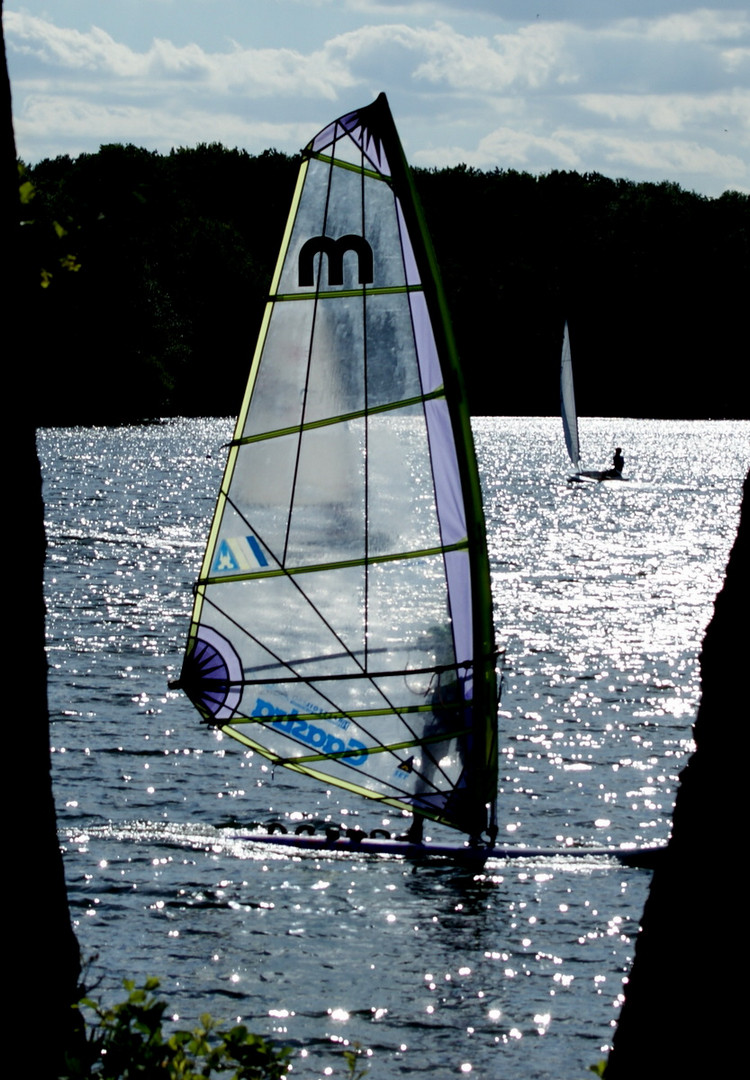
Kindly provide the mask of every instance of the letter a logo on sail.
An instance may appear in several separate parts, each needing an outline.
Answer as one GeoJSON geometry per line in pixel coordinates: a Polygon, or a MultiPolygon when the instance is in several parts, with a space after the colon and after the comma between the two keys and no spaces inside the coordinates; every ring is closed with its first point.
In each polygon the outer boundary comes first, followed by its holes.
{"type": "Polygon", "coordinates": [[[211,570],[213,575],[232,574],[254,571],[268,566],[268,562],[256,537],[252,536],[222,539],[216,550],[211,570]]]}

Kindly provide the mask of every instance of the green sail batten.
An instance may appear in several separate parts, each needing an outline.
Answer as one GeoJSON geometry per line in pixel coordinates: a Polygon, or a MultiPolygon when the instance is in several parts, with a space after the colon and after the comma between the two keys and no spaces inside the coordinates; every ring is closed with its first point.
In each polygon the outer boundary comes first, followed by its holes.
{"type": "Polygon", "coordinates": [[[247,436],[237,440],[232,440],[227,446],[242,446],[265,440],[301,433],[384,413],[401,410],[418,405],[430,400],[438,400],[445,397],[444,387],[441,387],[428,394],[418,395],[391,403],[355,411],[345,414],[289,427],[247,436]]]}
{"type": "Polygon", "coordinates": [[[334,168],[350,171],[380,182],[389,183],[388,178],[374,170],[359,166],[353,163],[338,160],[319,152],[305,150],[302,155],[308,159],[315,160],[328,165],[334,168]]]}
{"type": "MultiPolygon", "coordinates": [[[[327,721],[343,719],[353,720],[383,716],[397,716],[430,712],[431,705],[410,705],[375,709],[369,709],[329,712],[302,713],[291,716],[280,715],[269,717],[237,717],[232,722],[232,726],[239,725],[267,724],[282,719],[304,720],[308,722],[319,721],[327,721]]],[[[441,733],[431,741],[441,741],[455,736],[441,733]]],[[[312,677],[308,681],[315,684],[320,681],[312,677]]],[[[417,743],[428,741],[422,737],[417,743]]],[[[346,756],[346,751],[338,756],[346,756]]],[[[327,754],[322,756],[337,756],[327,754]]],[[[458,708],[454,706],[454,711],[458,708]]]]}
{"type": "Polygon", "coordinates": [[[230,574],[199,579],[195,587],[224,584],[314,573],[335,569],[343,569],[367,566],[404,560],[425,558],[444,554],[450,551],[468,550],[466,541],[445,547],[423,549],[416,551],[373,556],[367,558],[298,566],[279,567],[271,569],[242,574],[230,574]]]}
{"type": "MultiPolygon", "coordinates": [[[[330,660],[331,656],[311,658],[300,658],[286,662],[289,672],[275,678],[243,678],[236,680],[221,680],[223,685],[238,687],[263,686],[288,686],[297,683],[314,684],[335,681],[364,679],[375,680],[399,677],[414,677],[426,675],[432,680],[437,678],[439,685],[443,677],[454,675],[460,670],[470,669],[473,661],[457,662],[447,667],[430,668],[372,669],[361,668],[344,676],[340,673],[336,674],[297,674],[294,669],[315,661],[330,660]]],[[[359,663],[359,658],[351,653],[343,653],[340,658],[352,659],[359,663]]],[[[273,665],[275,670],[279,667],[278,663],[273,665]]],[[[340,715],[349,715],[348,711],[340,715]]]]}
{"type": "Polygon", "coordinates": [[[356,297],[356,298],[394,295],[424,292],[422,285],[409,285],[386,287],[373,287],[368,285],[360,288],[352,289],[320,290],[312,292],[284,293],[269,296],[269,301],[274,302],[285,302],[331,300],[356,297]]]}
{"type": "MultiPolygon", "coordinates": [[[[359,752],[360,756],[369,756],[386,753],[396,754],[396,752],[433,744],[439,742],[448,742],[462,737],[468,734],[466,728],[456,731],[430,737],[417,738],[396,743],[369,747],[359,752]]],[[[302,764],[351,757],[353,752],[349,749],[342,751],[324,754],[304,755],[298,757],[280,758],[277,763],[284,764],[291,762],[302,764]]]]}

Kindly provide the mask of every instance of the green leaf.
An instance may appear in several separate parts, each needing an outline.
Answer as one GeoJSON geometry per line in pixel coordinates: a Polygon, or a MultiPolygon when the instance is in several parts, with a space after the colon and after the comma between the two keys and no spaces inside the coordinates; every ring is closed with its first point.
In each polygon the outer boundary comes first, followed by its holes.
{"type": "Polygon", "coordinates": [[[202,1015],[198,1026],[193,1031],[179,1030],[166,1037],[161,1025],[168,1005],[153,995],[159,984],[157,979],[149,979],[140,987],[128,980],[123,983],[128,998],[106,1010],[89,996],[80,1000],[80,1007],[94,1012],[94,1020],[88,1025],[84,1053],[67,1056],[65,1080],[133,1080],[138,1077],[164,1080],[201,1080],[219,1073],[231,1073],[233,1080],[285,1080],[292,1051],[287,1047],[278,1048],[260,1036],[249,1033],[242,1024],[225,1031],[219,1028],[209,1013],[202,1015]]]}

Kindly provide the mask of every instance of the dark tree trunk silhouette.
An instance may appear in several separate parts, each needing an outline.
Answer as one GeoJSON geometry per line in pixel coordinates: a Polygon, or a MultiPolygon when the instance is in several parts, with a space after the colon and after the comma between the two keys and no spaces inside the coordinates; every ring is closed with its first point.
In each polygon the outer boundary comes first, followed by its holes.
{"type": "Polygon", "coordinates": [[[27,309],[26,286],[19,274],[18,176],[4,40],[2,36],[2,190],[3,256],[6,268],[4,337],[6,374],[14,373],[16,388],[6,397],[7,467],[13,498],[7,518],[18,524],[18,547],[6,555],[15,571],[17,593],[12,615],[6,623],[6,657],[10,660],[5,705],[6,730],[10,730],[10,765],[20,786],[11,793],[16,819],[6,814],[6,864],[10,879],[6,884],[6,937],[11,939],[14,958],[7,972],[7,1008],[13,1002],[6,1033],[11,1047],[22,1049],[23,1066],[16,1071],[45,1080],[58,1077],[63,1049],[70,1045],[77,1015],[71,1006],[76,1000],[80,971],[79,950],[70,919],[51,783],[43,576],[46,543],[45,538],[41,474],[36,449],[35,384],[44,361],[29,351],[34,332],[23,312],[27,309]],[[13,851],[23,852],[23,859],[13,860],[13,851]]]}
{"type": "Polygon", "coordinates": [[[635,958],[606,1073],[607,1080],[648,1080],[652,1077],[719,1077],[740,1071],[744,1054],[743,1035],[736,1030],[738,1004],[741,1011],[745,943],[742,900],[747,886],[740,869],[744,862],[747,810],[740,800],[741,780],[746,777],[747,689],[744,677],[748,666],[750,579],[750,478],[747,474],[739,529],[728,563],[725,580],[704,638],[701,656],[702,697],[694,729],[696,749],[682,773],[674,812],[673,831],[665,856],[655,870],[636,945],[635,958]]]}

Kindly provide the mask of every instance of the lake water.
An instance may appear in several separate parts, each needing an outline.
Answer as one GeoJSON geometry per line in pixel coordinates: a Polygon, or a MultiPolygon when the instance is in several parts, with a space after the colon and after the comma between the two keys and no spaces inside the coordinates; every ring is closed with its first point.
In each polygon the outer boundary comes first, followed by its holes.
{"type": "MultiPolygon", "coordinates": [[[[479,875],[439,866],[416,869],[392,859],[294,857],[255,848],[240,837],[248,823],[313,813],[322,820],[399,829],[403,821],[278,770],[203,726],[185,697],[166,688],[179,670],[196,578],[232,423],[214,418],[135,427],[40,431],[49,544],[47,580],[53,775],[72,914],[92,981],[107,1000],[121,996],[121,979],[159,976],[172,1016],[189,1025],[205,1010],[297,1047],[292,1077],[347,1076],[342,1049],[357,1043],[374,1080],[403,1076],[580,1079],[608,1048],[651,875],[597,859],[490,862],[479,875]]],[[[485,494],[498,643],[505,651],[500,727],[500,842],[549,847],[665,842],[678,774],[687,758],[699,695],[698,651],[736,529],[743,478],[750,462],[750,422],[581,421],[587,467],[605,467],[616,444],[625,449],[627,483],[568,485],[559,420],[485,417],[474,424],[485,494]]]]}

